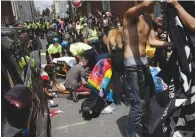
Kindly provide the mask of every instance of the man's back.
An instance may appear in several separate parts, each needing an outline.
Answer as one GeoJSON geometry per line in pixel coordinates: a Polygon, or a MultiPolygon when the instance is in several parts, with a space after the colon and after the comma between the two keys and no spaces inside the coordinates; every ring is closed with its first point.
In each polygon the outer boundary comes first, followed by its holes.
{"type": "Polygon", "coordinates": [[[81,76],[85,74],[85,70],[80,64],[76,64],[78,65],[75,65],[68,71],[65,82],[65,87],[71,89],[76,89],[80,84],[81,80],[81,76]]]}

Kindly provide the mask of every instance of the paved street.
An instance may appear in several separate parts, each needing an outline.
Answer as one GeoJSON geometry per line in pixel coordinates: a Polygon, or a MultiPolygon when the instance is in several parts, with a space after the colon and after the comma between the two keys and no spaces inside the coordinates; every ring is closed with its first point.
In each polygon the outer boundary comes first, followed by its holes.
{"type": "MultiPolygon", "coordinates": [[[[56,98],[55,97],[54,102],[58,104],[58,108],[64,112],[64,113],[61,114],[55,117],[51,118],[52,128],[52,136],[55,137],[123,137],[124,132],[125,120],[127,115],[129,111],[129,107],[126,107],[123,103],[120,108],[111,114],[101,114],[100,117],[90,120],[92,121],[87,121],[83,120],[82,116],[79,112],[80,107],[83,100],[84,99],[80,99],[78,103],[75,103],[71,100],[69,100],[65,98],[56,98]]],[[[44,54],[42,54],[42,64],[46,63],[44,54]]],[[[42,44],[42,45],[46,45],[46,40],[41,40],[42,44]]],[[[63,82],[63,79],[58,79],[59,82],[63,82]]],[[[44,48],[42,52],[44,51],[45,47],[44,48]]],[[[56,108],[51,108],[54,109],[56,108]]]]}

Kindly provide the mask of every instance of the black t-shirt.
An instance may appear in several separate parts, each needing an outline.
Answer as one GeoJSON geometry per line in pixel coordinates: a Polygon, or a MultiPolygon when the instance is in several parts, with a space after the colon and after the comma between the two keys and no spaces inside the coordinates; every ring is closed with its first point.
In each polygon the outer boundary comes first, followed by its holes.
{"type": "Polygon", "coordinates": [[[33,48],[31,49],[34,50],[42,49],[42,45],[39,39],[40,38],[34,37],[32,41],[33,48]]]}

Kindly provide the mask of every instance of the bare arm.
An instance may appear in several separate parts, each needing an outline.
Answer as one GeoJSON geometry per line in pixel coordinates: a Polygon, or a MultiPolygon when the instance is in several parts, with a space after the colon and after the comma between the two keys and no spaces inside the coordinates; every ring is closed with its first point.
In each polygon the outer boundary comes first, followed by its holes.
{"type": "Polygon", "coordinates": [[[171,42],[162,41],[157,39],[155,33],[154,28],[153,30],[153,26],[149,35],[148,41],[150,46],[152,47],[161,48],[166,47],[173,46],[173,43],[171,42]]]}
{"type": "Polygon", "coordinates": [[[112,54],[112,52],[109,42],[107,44],[107,49],[110,55],[112,54]]]}
{"type": "Polygon", "coordinates": [[[190,30],[195,31],[195,18],[185,11],[185,10],[176,0],[172,0],[174,1],[168,2],[173,5],[177,11],[178,14],[182,21],[190,30]]]}
{"type": "Polygon", "coordinates": [[[125,13],[125,17],[130,18],[134,18],[139,16],[144,13],[156,3],[156,1],[144,1],[144,2],[135,7],[131,8],[125,13]]]}
{"type": "Polygon", "coordinates": [[[81,77],[81,82],[83,85],[87,85],[87,82],[84,77],[81,77]]]}
{"type": "Polygon", "coordinates": [[[52,96],[52,93],[49,92],[47,88],[45,88],[43,89],[46,95],[48,96],[52,96]]]}

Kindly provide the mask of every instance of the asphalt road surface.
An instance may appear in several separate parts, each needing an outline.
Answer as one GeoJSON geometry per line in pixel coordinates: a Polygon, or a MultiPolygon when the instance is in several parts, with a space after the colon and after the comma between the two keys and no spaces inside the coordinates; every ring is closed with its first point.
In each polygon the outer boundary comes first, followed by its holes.
{"type": "MultiPolygon", "coordinates": [[[[52,128],[52,137],[123,137],[124,135],[126,119],[129,112],[129,107],[128,107],[123,104],[119,107],[120,108],[111,114],[101,114],[100,117],[87,121],[83,120],[82,116],[79,112],[80,107],[82,102],[85,99],[80,99],[78,103],[75,103],[71,100],[69,100],[64,97],[59,97],[54,99],[54,102],[58,104],[58,107],[52,108],[50,108],[50,110],[55,109],[59,109],[64,112],[59,115],[55,117],[51,118],[52,128]]],[[[46,63],[44,51],[45,51],[45,45],[47,44],[46,40],[41,40],[43,47],[42,54],[42,64],[46,63]]],[[[64,82],[63,78],[57,80],[60,82],[64,82]]]]}

